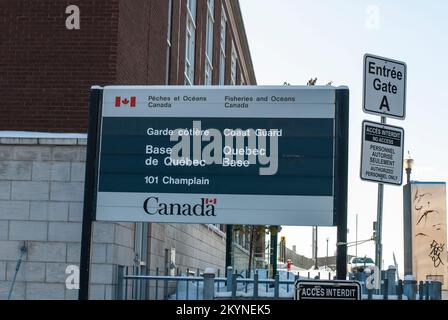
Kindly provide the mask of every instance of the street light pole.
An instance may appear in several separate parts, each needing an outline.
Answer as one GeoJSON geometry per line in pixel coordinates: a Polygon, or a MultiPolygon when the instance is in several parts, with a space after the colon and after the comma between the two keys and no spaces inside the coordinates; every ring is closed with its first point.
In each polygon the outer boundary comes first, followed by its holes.
{"type": "Polygon", "coordinates": [[[313,254],[315,261],[315,265],[314,267],[316,271],[318,268],[318,228],[319,227],[315,226],[313,228],[313,254]]]}
{"type": "Polygon", "coordinates": [[[413,255],[412,248],[412,227],[411,190],[411,172],[415,161],[411,157],[409,151],[407,157],[404,161],[404,167],[406,171],[407,177],[407,184],[403,186],[403,220],[404,252],[404,275],[413,275],[412,260],[413,255]]]}
{"type": "Polygon", "coordinates": [[[410,179],[411,174],[413,165],[414,165],[414,161],[411,157],[409,150],[408,153],[407,157],[404,162],[404,167],[406,172],[407,180],[407,184],[409,184],[411,180],[410,179]]]}
{"type": "Polygon", "coordinates": [[[326,263],[326,268],[328,268],[328,245],[329,239],[327,236],[326,241],[326,259],[325,263],[326,261],[325,265],[326,263]]]}

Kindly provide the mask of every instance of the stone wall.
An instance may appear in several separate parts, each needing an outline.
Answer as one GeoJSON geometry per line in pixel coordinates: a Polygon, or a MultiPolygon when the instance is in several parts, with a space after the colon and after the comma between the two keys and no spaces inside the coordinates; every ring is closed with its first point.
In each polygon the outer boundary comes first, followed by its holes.
{"type": "Polygon", "coordinates": [[[151,229],[149,233],[150,242],[150,269],[152,273],[157,267],[163,273],[165,269],[165,249],[175,248],[176,252],[175,257],[175,265],[183,274],[187,268],[195,272],[199,269],[201,271],[208,267],[219,269],[223,272],[225,268],[225,234],[213,227],[208,225],[188,224],[153,224],[149,225],[151,229]]]}
{"type": "MultiPolygon", "coordinates": [[[[221,277],[225,274],[225,234],[215,227],[211,225],[185,224],[159,224],[153,223],[148,227],[150,228],[148,236],[149,240],[148,252],[149,262],[149,272],[155,275],[158,269],[158,275],[173,275],[178,273],[184,276],[188,274],[193,275],[201,274],[206,268],[211,267],[220,272],[221,277]],[[174,264],[169,264],[170,256],[169,252],[171,248],[175,248],[175,255],[174,264]]],[[[164,288],[164,283],[159,280],[158,295],[158,299],[164,299],[166,295],[175,294],[175,283],[173,282],[166,288],[164,288]]],[[[153,280],[149,285],[149,298],[154,300],[156,292],[156,285],[153,280]]]]}
{"type": "MultiPolygon", "coordinates": [[[[71,135],[73,138],[54,138],[55,134],[44,135],[35,134],[28,137],[14,138],[0,138],[0,300],[6,299],[10,288],[21,247],[25,245],[27,249],[13,290],[13,299],[77,299],[78,290],[66,289],[66,268],[71,265],[79,266],[84,183],[86,143],[85,135],[71,135]]],[[[168,224],[149,224],[148,241],[148,263],[152,275],[157,267],[162,275],[166,270],[166,250],[172,248],[176,250],[175,266],[183,273],[188,269],[197,272],[211,266],[224,272],[225,260],[225,234],[210,225],[168,224]]],[[[117,265],[130,266],[134,265],[134,237],[135,223],[123,223],[93,222],[93,233],[90,299],[115,299],[117,265]]]]}
{"type": "MultiPolygon", "coordinates": [[[[6,299],[14,274],[21,247],[25,245],[27,250],[18,274],[13,293],[13,299],[77,299],[78,290],[67,289],[65,282],[68,276],[65,269],[70,265],[79,266],[85,165],[86,139],[82,138],[1,138],[0,143],[0,299],[6,299]]],[[[132,265],[134,257],[134,223],[117,223],[95,222],[93,226],[93,234],[90,299],[111,299],[115,296],[116,274],[116,264],[132,265]]]]}

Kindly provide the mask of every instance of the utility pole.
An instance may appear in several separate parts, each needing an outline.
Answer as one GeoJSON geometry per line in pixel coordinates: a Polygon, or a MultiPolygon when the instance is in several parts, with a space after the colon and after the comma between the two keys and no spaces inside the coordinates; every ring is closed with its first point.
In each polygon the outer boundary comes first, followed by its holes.
{"type": "Polygon", "coordinates": [[[96,168],[98,139],[99,121],[103,91],[102,87],[93,86],[90,91],[87,145],[86,164],[84,191],[83,214],[81,242],[80,257],[80,272],[78,300],[89,300],[90,270],[90,261],[92,242],[92,232],[94,204],[94,194],[96,189],[94,176],[96,168]]]}
{"type": "Polygon", "coordinates": [[[227,225],[226,228],[226,262],[225,260],[226,266],[226,271],[229,266],[232,266],[233,268],[233,225],[227,225]]]}
{"type": "Polygon", "coordinates": [[[277,254],[278,236],[278,232],[279,228],[280,227],[276,226],[271,229],[270,241],[271,245],[270,252],[270,261],[272,268],[272,278],[274,278],[277,273],[277,254]]]}
{"type": "Polygon", "coordinates": [[[317,226],[313,226],[313,256],[315,261],[315,265],[314,267],[316,271],[318,268],[318,228],[317,226]]]}
{"type": "MultiPolygon", "coordinates": [[[[408,150],[408,155],[404,161],[404,167],[406,171],[407,179],[407,183],[403,187],[403,220],[404,252],[403,250],[404,256],[403,262],[404,268],[404,276],[413,274],[412,259],[413,259],[412,244],[412,210],[411,179],[411,172],[414,166],[414,160],[410,155],[408,150]]],[[[395,261],[395,254],[394,256],[394,263],[395,261]]],[[[397,269],[397,275],[398,273],[398,267],[397,269]]]]}
{"type": "Polygon", "coordinates": [[[355,257],[357,257],[357,253],[358,239],[358,214],[356,214],[356,223],[355,238],[355,257]]]}
{"type": "MultiPolygon", "coordinates": [[[[377,268],[378,266],[379,271],[381,271],[382,263],[382,224],[383,206],[383,202],[384,184],[380,183],[378,185],[378,192],[377,215],[376,232],[375,245],[375,261],[377,268]]],[[[381,122],[382,124],[386,124],[386,117],[381,117],[381,122]]]]}

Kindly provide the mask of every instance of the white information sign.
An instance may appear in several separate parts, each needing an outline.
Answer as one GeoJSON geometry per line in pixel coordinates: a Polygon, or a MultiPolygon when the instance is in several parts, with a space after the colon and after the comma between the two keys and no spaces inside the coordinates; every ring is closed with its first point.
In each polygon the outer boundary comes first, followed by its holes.
{"type": "Polygon", "coordinates": [[[403,167],[403,156],[404,134],[404,130],[399,127],[367,121],[363,121],[363,133],[361,159],[361,179],[381,183],[396,185],[402,185],[403,167]]]}
{"type": "Polygon", "coordinates": [[[366,113],[399,119],[405,119],[406,92],[406,73],[407,67],[404,62],[394,60],[377,56],[366,54],[364,57],[364,70],[363,93],[363,109],[366,113]]]}
{"type": "Polygon", "coordinates": [[[331,226],[335,224],[339,201],[343,201],[342,186],[348,177],[336,166],[347,161],[344,154],[348,139],[346,131],[340,129],[348,119],[348,89],[344,87],[256,87],[246,86],[239,88],[224,86],[108,86],[103,89],[97,168],[96,219],[103,221],[137,221],[171,223],[254,224],[269,225],[308,225],[331,226]]]}

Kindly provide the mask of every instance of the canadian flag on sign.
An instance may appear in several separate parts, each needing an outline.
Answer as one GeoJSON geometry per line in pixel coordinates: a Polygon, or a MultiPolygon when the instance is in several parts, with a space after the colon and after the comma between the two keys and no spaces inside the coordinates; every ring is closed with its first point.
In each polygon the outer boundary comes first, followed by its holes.
{"type": "Polygon", "coordinates": [[[129,99],[126,97],[122,98],[121,96],[116,96],[115,99],[115,107],[120,107],[121,105],[125,105],[125,106],[129,105],[131,107],[136,107],[136,97],[134,96],[130,97],[130,99],[129,99]]]}
{"type": "Polygon", "coordinates": [[[216,205],[217,203],[217,199],[215,198],[206,198],[205,200],[205,204],[211,204],[216,205]]]}

